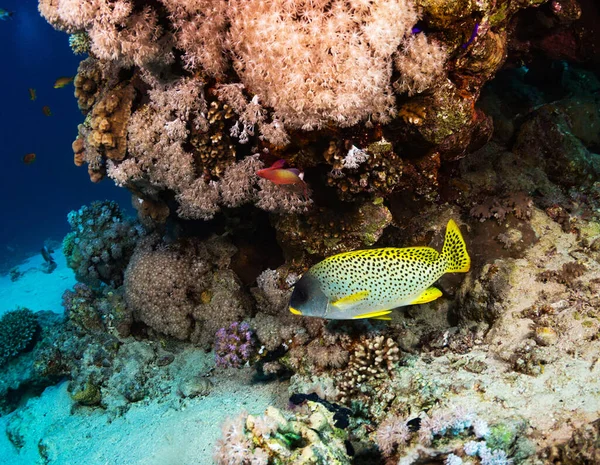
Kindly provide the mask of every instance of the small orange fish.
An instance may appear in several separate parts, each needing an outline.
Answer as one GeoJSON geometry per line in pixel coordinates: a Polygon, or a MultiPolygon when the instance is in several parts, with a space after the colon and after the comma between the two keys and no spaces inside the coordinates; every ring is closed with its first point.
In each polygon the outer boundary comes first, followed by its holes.
{"type": "Polygon", "coordinates": [[[28,89],[30,98],[31,101],[35,101],[37,97],[36,93],[36,89],[34,88],[30,88],[28,89]]]}
{"type": "Polygon", "coordinates": [[[70,83],[74,80],[74,76],[72,77],[60,77],[55,81],[54,86],[55,89],[62,88],[69,84],[70,83]]]}
{"type": "Polygon", "coordinates": [[[51,110],[49,106],[43,106],[42,108],[42,112],[43,112],[45,116],[51,116],[52,114],[51,110]]]}
{"type": "Polygon", "coordinates": [[[29,165],[33,163],[36,159],[36,154],[34,153],[29,153],[24,156],[23,156],[22,160],[24,164],[29,165]]]}
{"type": "Polygon", "coordinates": [[[297,168],[283,168],[285,164],[285,160],[282,159],[277,161],[271,166],[257,171],[255,175],[268,180],[275,184],[283,186],[296,193],[299,187],[305,198],[308,198],[308,193],[307,186],[303,178],[303,174],[297,168]]]}

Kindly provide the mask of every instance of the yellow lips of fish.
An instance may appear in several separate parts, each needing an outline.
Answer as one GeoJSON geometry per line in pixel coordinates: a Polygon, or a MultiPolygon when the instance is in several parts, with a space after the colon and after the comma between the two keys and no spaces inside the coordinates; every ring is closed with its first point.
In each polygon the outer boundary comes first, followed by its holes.
{"type": "Polygon", "coordinates": [[[359,319],[363,318],[390,319],[389,315],[394,308],[430,302],[440,297],[442,292],[431,285],[446,273],[467,272],[470,268],[470,260],[465,243],[458,227],[454,221],[450,220],[447,226],[443,248],[441,253],[429,247],[387,248],[351,251],[329,257],[312,267],[296,284],[290,300],[289,310],[295,314],[332,319],[359,319]]]}

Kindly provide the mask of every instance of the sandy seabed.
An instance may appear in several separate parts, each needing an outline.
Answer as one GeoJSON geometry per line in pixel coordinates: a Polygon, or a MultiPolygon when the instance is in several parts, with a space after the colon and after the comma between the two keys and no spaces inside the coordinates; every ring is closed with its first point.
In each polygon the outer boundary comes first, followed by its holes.
{"type": "MultiPolygon", "coordinates": [[[[219,387],[205,397],[182,399],[174,393],[171,398],[163,398],[153,401],[136,403],[122,416],[114,418],[103,410],[84,407],[76,407],[67,390],[67,381],[45,389],[40,397],[31,398],[21,407],[8,415],[0,416],[0,465],[35,465],[45,463],[56,465],[86,464],[91,465],[193,465],[212,463],[213,447],[221,432],[220,425],[227,417],[238,415],[241,411],[262,412],[268,405],[284,405],[287,394],[287,384],[278,383],[262,384],[252,383],[253,370],[249,368],[219,374],[213,383],[219,387]],[[19,450],[10,442],[6,433],[7,426],[15,416],[20,416],[17,435],[22,438],[23,447],[19,450]]],[[[42,256],[32,256],[17,268],[25,274],[13,283],[8,275],[0,276],[0,315],[21,306],[35,311],[48,310],[62,314],[61,298],[64,291],[76,284],[74,273],[66,265],[65,257],[59,252],[53,254],[58,266],[52,274],[41,272],[42,256]]],[[[195,356],[207,358],[204,364],[212,364],[213,354],[195,350],[195,356]]]]}

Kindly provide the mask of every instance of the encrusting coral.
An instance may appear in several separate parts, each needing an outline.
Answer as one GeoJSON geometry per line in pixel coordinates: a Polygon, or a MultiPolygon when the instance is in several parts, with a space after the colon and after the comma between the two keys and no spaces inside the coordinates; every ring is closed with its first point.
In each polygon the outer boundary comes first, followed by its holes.
{"type": "Polygon", "coordinates": [[[489,427],[486,421],[460,408],[447,408],[434,411],[412,419],[389,416],[380,424],[375,434],[376,443],[389,463],[408,464],[417,463],[425,459],[445,459],[444,463],[450,465],[460,465],[464,463],[478,463],[482,465],[509,465],[513,463],[504,449],[494,447],[498,444],[505,448],[509,448],[515,435],[509,435],[509,442],[500,440],[497,436],[504,434],[504,427],[489,427]]]}

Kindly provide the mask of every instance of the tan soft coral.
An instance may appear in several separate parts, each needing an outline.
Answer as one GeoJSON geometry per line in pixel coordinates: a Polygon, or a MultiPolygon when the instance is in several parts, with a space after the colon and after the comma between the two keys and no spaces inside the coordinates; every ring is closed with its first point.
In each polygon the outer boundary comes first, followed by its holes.
{"type": "Polygon", "coordinates": [[[182,58],[185,67],[188,71],[195,72],[202,70],[214,77],[222,77],[226,69],[227,65],[223,49],[223,44],[225,37],[226,14],[227,2],[223,0],[190,0],[183,2],[179,0],[160,0],[169,12],[169,17],[175,29],[175,39],[177,47],[185,53],[182,58]]]}
{"type": "Polygon", "coordinates": [[[205,242],[194,240],[182,241],[167,245],[161,242],[155,235],[139,243],[125,273],[125,294],[128,305],[133,311],[135,319],[144,323],[157,332],[183,340],[189,340],[204,345],[212,343],[217,329],[244,318],[249,308],[236,275],[227,268],[230,258],[235,252],[235,247],[218,237],[205,242]]]}

